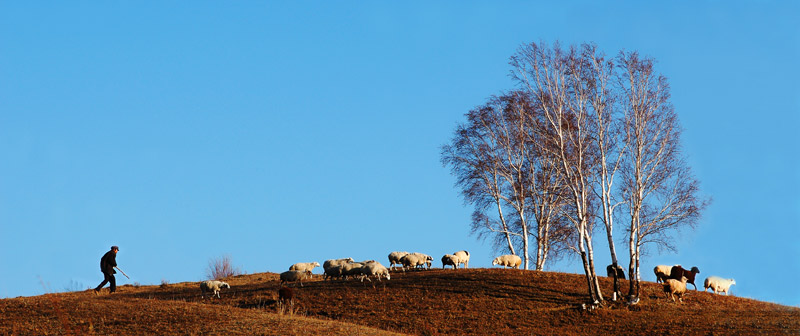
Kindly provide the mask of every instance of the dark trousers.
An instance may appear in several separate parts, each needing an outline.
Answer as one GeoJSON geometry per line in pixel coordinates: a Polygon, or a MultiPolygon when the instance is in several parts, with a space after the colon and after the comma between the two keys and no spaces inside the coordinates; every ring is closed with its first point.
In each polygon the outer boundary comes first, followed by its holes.
{"type": "Polygon", "coordinates": [[[111,273],[103,273],[104,275],[104,279],[94,290],[98,291],[104,286],[108,283],[110,283],[110,292],[112,293],[116,291],[116,285],[115,276],[111,273]]]}

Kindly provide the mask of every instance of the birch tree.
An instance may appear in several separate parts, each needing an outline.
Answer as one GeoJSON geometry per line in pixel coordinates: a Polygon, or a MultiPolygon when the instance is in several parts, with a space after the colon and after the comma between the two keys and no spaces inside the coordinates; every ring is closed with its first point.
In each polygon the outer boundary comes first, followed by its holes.
{"type": "Polygon", "coordinates": [[[529,269],[531,262],[531,237],[535,241],[536,253],[533,259],[536,270],[543,270],[548,256],[557,255],[562,251],[568,235],[561,227],[562,220],[557,210],[560,200],[556,186],[558,181],[554,176],[552,163],[541,170],[539,166],[549,162],[539,158],[539,152],[533,142],[536,138],[534,113],[529,97],[522,92],[511,92],[500,96],[493,97],[484,105],[469,112],[467,124],[459,126],[452,143],[443,147],[442,155],[444,164],[450,166],[454,175],[459,177],[458,183],[466,200],[475,206],[472,219],[472,231],[483,237],[493,237],[495,244],[503,240],[511,253],[515,253],[515,242],[519,243],[525,269],[529,269]],[[490,207],[495,215],[490,215],[490,207]]]}
{"type": "Polygon", "coordinates": [[[451,167],[451,171],[457,178],[456,185],[460,187],[465,202],[474,206],[475,210],[472,217],[472,230],[484,239],[489,233],[496,243],[504,241],[510,252],[515,253],[513,239],[520,236],[511,230],[503,205],[502,193],[506,193],[500,172],[503,164],[498,149],[496,133],[493,129],[497,118],[490,106],[483,106],[472,110],[467,113],[467,123],[458,125],[452,142],[442,147],[442,161],[444,165],[451,167]],[[488,208],[493,208],[496,213],[496,217],[489,215],[488,208]]]}
{"type": "Polygon", "coordinates": [[[680,140],[681,130],[678,119],[670,102],[670,92],[667,78],[655,72],[652,58],[642,58],[635,52],[621,52],[616,60],[620,71],[618,81],[624,118],[625,141],[629,147],[622,172],[622,193],[627,201],[629,217],[628,236],[630,288],[629,295],[632,302],[638,302],[640,285],[640,261],[643,245],[650,243],[669,249],[673,249],[669,232],[685,226],[694,227],[702,211],[711,201],[699,196],[699,183],[693,176],[681,152],[680,140]]]}
{"type": "MultiPolygon", "coordinates": [[[[615,104],[613,84],[615,66],[612,60],[607,60],[603,54],[599,52],[596,45],[588,44],[581,47],[582,57],[587,64],[586,69],[578,82],[582,87],[579,94],[587,96],[582,99],[589,100],[587,106],[591,114],[594,146],[597,151],[598,169],[594,175],[595,180],[591,183],[594,188],[595,195],[599,202],[600,221],[604,224],[612,265],[616,270],[618,264],[615,241],[613,235],[614,227],[615,209],[623,203],[616,199],[617,192],[614,183],[615,177],[621,166],[622,160],[627,147],[625,142],[621,140],[620,114],[615,104]]],[[[620,292],[619,279],[614,271],[614,301],[620,292]]]]}
{"type": "Polygon", "coordinates": [[[536,106],[543,112],[544,126],[549,136],[542,139],[544,143],[542,147],[558,163],[560,178],[567,192],[570,211],[564,213],[573,225],[577,238],[576,250],[580,255],[586,278],[589,295],[593,302],[604,301],[595,270],[593,254],[591,207],[593,194],[591,184],[594,167],[597,161],[592,139],[592,123],[589,105],[588,95],[580,84],[581,78],[590,66],[576,46],[564,51],[557,43],[550,49],[543,43],[532,43],[522,47],[511,59],[514,76],[536,101],[536,106]]]}

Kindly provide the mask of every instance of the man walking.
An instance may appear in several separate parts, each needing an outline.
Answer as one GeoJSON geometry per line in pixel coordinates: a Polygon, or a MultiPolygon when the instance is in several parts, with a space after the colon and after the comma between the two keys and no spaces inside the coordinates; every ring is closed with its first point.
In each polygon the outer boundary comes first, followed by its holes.
{"type": "Polygon", "coordinates": [[[100,290],[106,283],[110,283],[110,293],[114,293],[116,290],[116,282],[114,274],[117,272],[114,269],[117,265],[115,258],[117,253],[119,250],[118,246],[111,246],[111,250],[104,254],[100,261],[100,265],[101,271],[104,275],[104,279],[94,290],[97,295],[100,290]]]}

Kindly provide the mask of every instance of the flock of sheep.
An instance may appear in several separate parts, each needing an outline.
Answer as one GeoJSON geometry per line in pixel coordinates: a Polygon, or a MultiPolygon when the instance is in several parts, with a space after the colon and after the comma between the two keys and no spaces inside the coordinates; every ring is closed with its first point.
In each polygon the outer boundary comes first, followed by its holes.
{"type": "MultiPolygon", "coordinates": [[[[686,284],[691,283],[697,291],[697,287],[694,282],[697,274],[701,271],[696,267],[692,267],[689,271],[678,265],[673,266],[659,265],[654,268],[657,281],[663,283],[664,292],[675,302],[675,296],[677,296],[679,301],[682,302],[682,295],[685,294],[687,289],[686,284]]],[[[731,286],[736,284],[735,279],[726,279],[716,276],[711,276],[705,279],[704,286],[704,292],[711,288],[715,294],[723,291],[727,296],[731,286]]]]}
{"type": "MultiPolygon", "coordinates": [[[[387,268],[377,261],[371,260],[356,262],[351,258],[335,259],[327,260],[322,264],[324,280],[337,279],[359,278],[362,283],[365,279],[371,282],[370,278],[391,280],[390,270],[394,270],[396,264],[403,270],[417,268],[431,268],[433,259],[430,255],[416,252],[411,253],[397,251],[389,253],[388,258],[390,267],[387,268]]],[[[678,265],[673,266],[659,265],[653,269],[658,283],[662,283],[665,294],[675,302],[675,295],[681,303],[682,297],[687,291],[686,283],[690,283],[698,290],[694,282],[697,273],[701,273],[697,267],[692,267],[689,271],[678,265]]],[[[288,282],[298,282],[302,288],[302,280],[311,276],[313,269],[321,265],[317,262],[297,263],[290,266],[289,270],[279,275],[281,288],[279,302],[292,302],[292,292],[283,285],[288,282]]],[[[463,250],[450,254],[446,254],[441,259],[443,269],[450,265],[457,270],[461,264],[464,269],[468,267],[470,256],[468,251],[463,250]]],[[[716,293],[724,292],[727,296],[731,286],[736,284],[735,279],[726,279],[716,276],[705,278],[704,291],[711,289],[716,293]]],[[[219,298],[220,288],[231,288],[228,283],[214,280],[200,282],[200,287],[203,297],[208,291],[219,298]]],[[[502,255],[493,260],[492,265],[497,265],[519,269],[523,260],[517,255],[502,255]]],[[[608,276],[625,279],[624,271],[621,266],[614,267],[610,264],[607,268],[608,276]]]]}

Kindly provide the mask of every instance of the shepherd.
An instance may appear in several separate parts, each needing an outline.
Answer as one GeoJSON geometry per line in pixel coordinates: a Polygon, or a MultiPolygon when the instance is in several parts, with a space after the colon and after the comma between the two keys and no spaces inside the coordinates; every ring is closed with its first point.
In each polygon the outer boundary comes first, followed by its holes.
{"type": "Polygon", "coordinates": [[[110,293],[114,293],[116,290],[116,282],[114,274],[117,272],[113,268],[117,266],[116,259],[116,255],[119,250],[119,246],[111,246],[111,249],[103,255],[100,261],[100,265],[101,271],[104,275],[104,279],[94,290],[95,294],[99,294],[100,290],[108,283],[110,283],[110,293]]]}

